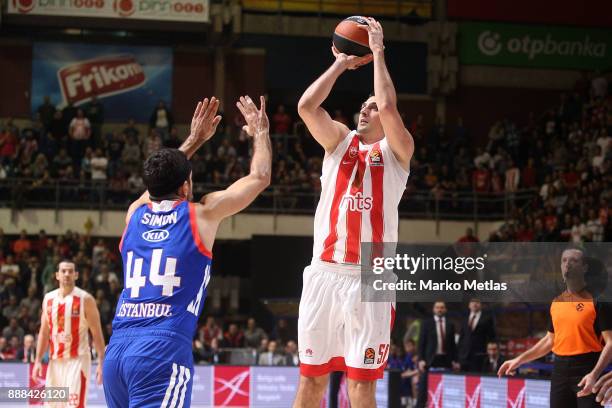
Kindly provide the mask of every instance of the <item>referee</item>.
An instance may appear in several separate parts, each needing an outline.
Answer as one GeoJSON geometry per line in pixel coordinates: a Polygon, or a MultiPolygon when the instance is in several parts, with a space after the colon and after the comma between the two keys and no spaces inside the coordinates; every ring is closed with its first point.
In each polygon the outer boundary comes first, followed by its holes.
{"type": "Polygon", "coordinates": [[[587,264],[582,249],[567,249],[562,253],[561,262],[562,275],[567,289],[553,301],[550,308],[550,320],[547,335],[531,348],[517,357],[502,364],[497,375],[513,375],[519,366],[545,356],[552,350],[555,356],[550,389],[550,406],[554,408],[583,408],[599,406],[592,392],[594,384],[612,357],[612,311],[608,304],[597,302],[587,290],[585,279],[587,264]]]}

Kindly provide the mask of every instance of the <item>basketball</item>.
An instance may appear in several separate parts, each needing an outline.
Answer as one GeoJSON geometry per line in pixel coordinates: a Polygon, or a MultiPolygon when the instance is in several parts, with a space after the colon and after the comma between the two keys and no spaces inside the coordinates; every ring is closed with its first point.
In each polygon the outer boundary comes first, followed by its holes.
{"type": "Polygon", "coordinates": [[[342,20],[336,27],[333,36],[333,43],[336,49],[341,53],[357,56],[361,57],[371,53],[369,46],[368,36],[368,32],[359,26],[367,26],[365,18],[361,16],[352,16],[342,20]]]}

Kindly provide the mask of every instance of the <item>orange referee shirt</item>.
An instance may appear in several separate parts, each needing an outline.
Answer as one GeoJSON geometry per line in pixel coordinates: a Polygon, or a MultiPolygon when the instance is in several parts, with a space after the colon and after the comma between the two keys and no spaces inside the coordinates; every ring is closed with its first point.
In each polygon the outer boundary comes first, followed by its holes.
{"type": "Polygon", "coordinates": [[[553,332],[555,336],[552,350],[554,354],[562,356],[571,356],[594,352],[600,352],[603,348],[602,331],[612,330],[612,309],[608,303],[597,302],[586,290],[578,294],[571,294],[566,291],[553,300],[550,310],[548,331],[553,332]]]}

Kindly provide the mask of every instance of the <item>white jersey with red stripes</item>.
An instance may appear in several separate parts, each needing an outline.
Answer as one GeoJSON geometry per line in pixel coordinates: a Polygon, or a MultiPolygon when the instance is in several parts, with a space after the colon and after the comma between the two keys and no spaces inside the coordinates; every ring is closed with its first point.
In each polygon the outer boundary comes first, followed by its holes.
{"type": "Polygon", "coordinates": [[[85,298],[89,294],[76,286],[71,293],[63,297],[59,289],[54,290],[46,294],[43,303],[43,311],[46,315],[49,323],[50,343],[49,355],[51,359],[73,358],[90,353],[88,326],[85,317],[85,298]]]}
{"type": "Polygon", "coordinates": [[[321,180],[322,190],[315,216],[313,258],[328,262],[350,264],[359,264],[361,260],[361,242],[381,243],[386,242],[398,242],[398,206],[404,192],[409,174],[400,164],[391,150],[386,138],[370,145],[362,144],[356,131],[352,131],[343,139],[332,153],[326,154],[323,163],[321,180]]]}

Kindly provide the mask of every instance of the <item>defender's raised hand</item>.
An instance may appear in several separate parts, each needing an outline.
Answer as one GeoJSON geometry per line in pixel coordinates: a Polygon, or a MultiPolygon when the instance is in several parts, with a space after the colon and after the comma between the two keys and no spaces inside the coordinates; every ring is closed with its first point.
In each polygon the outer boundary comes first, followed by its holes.
{"type": "Polygon", "coordinates": [[[210,100],[206,98],[202,101],[198,103],[191,122],[191,128],[190,137],[194,137],[197,142],[203,143],[210,139],[214,134],[222,116],[217,115],[219,104],[219,100],[213,96],[210,100]]]}
{"type": "Polygon", "coordinates": [[[246,125],[242,128],[249,136],[253,137],[257,134],[263,132],[269,132],[269,120],[266,113],[266,105],[264,96],[260,96],[260,109],[258,109],[252,99],[248,96],[241,96],[236,105],[245,119],[246,125]]]}

